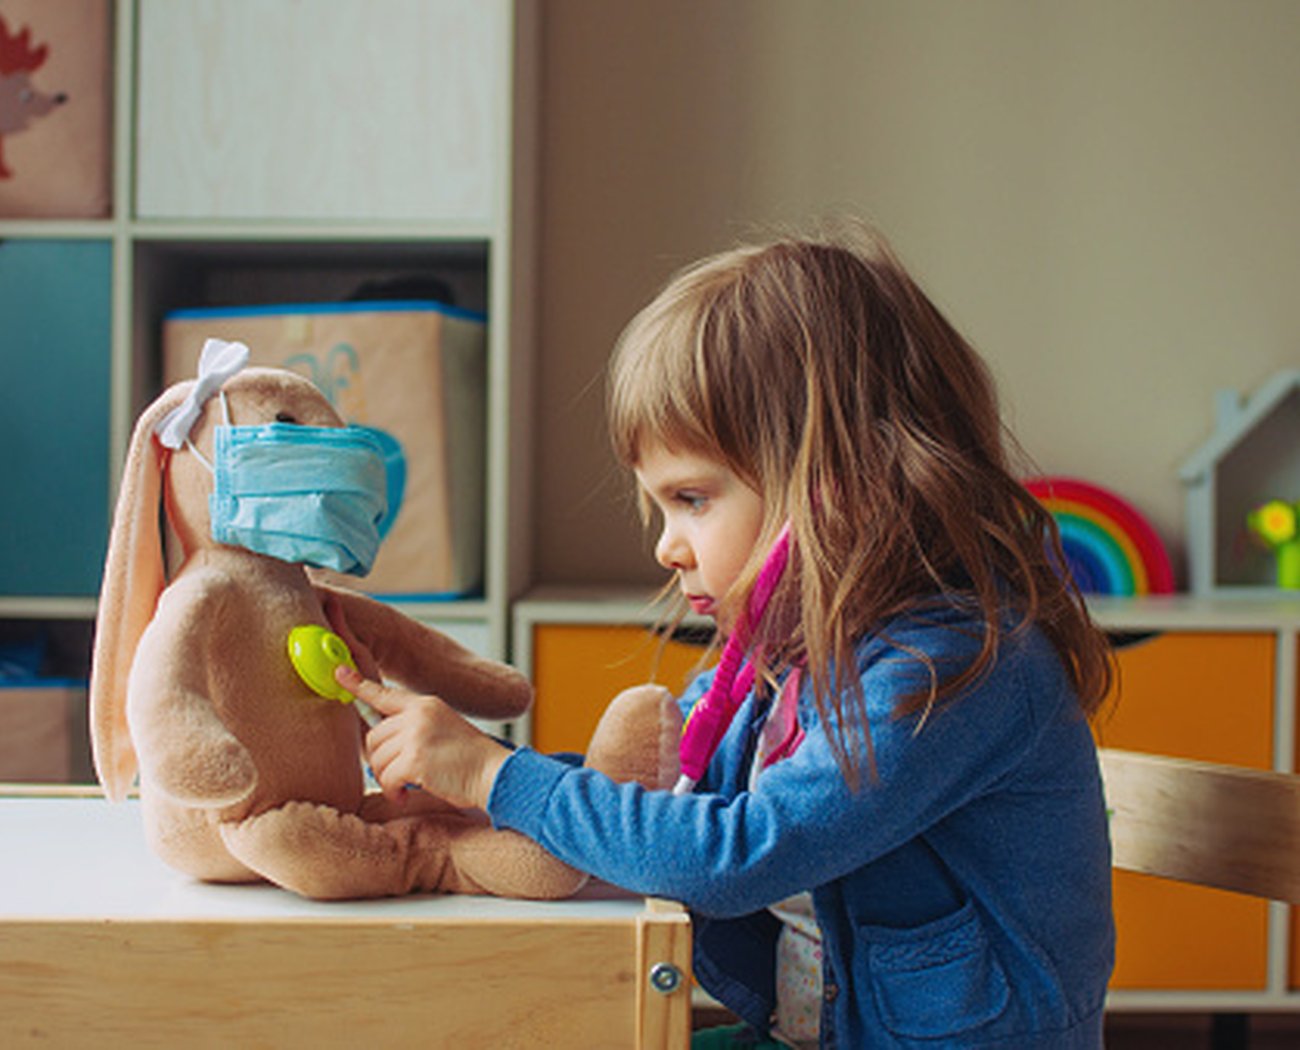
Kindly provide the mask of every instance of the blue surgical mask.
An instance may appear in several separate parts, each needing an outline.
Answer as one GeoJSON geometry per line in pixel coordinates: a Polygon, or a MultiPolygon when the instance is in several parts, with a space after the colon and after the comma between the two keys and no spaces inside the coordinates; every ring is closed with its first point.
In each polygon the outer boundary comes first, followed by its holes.
{"type": "Polygon", "coordinates": [[[379,547],[381,522],[386,512],[386,473],[381,447],[363,427],[336,428],[271,423],[245,426],[226,425],[215,428],[214,489],[209,500],[212,539],[283,560],[363,576],[370,571],[379,547]]]}

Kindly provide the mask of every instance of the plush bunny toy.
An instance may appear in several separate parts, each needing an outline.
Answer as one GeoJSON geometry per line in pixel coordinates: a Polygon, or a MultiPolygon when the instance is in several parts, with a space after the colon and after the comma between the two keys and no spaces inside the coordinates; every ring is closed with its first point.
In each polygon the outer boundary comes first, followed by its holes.
{"type": "MultiPolygon", "coordinates": [[[[334,900],[436,891],[550,898],[572,894],[585,878],[516,832],[494,830],[485,818],[414,790],[399,811],[376,792],[365,792],[362,759],[363,726],[353,706],[319,696],[301,680],[288,655],[287,636],[297,625],[328,625],[327,604],[339,609],[355,637],[372,651],[384,676],[418,691],[437,694],[470,716],[505,719],[521,713],[531,701],[531,687],[515,669],[478,657],[449,638],[357,593],[312,581],[306,565],[363,573],[377,546],[376,520],[383,511],[382,464],[375,466],[364,438],[345,426],[315,386],[293,372],[245,367],[247,348],[210,339],[204,350],[199,380],[175,385],[143,412],[134,431],[113,524],[98,614],[91,685],[91,727],[97,773],[109,799],[121,800],[137,776],[149,845],[166,863],[199,879],[223,882],[269,880],[305,896],[334,900]],[[160,498],[181,548],[180,568],[166,581],[159,524],[160,498]]],[[[614,701],[593,738],[587,761],[613,776],[658,785],[675,758],[676,707],[658,687],[638,687],[614,701]]]]}

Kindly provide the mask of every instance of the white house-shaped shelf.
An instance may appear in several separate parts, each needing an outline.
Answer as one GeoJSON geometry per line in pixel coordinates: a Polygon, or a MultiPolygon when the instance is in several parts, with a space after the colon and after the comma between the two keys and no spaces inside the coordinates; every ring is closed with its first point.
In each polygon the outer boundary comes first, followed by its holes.
{"type": "Polygon", "coordinates": [[[1277,592],[1274,554],[1251,540],[1246,525],[1248,512],[1270,500],[1300,501],[1300,368],[1276,374],[1245,400],[1235,390],[1221,390],[1216,397],[1215,433],[1182,465],[1179,474],[1185,487],[1187,544],[1192,593],[1207,594],[1277,592]]]}

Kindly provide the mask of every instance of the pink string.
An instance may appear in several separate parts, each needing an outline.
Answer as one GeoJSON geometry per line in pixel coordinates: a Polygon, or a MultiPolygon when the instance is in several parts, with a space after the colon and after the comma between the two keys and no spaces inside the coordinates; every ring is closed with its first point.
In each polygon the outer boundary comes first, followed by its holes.
{"type": "Polygon", "coordinates": [[[787,565],[790,546],[790,527],[788,521],[780,531],[762,567],[746,608],[724,646],[710,690],[694,706],[684,728],[680,749],[681,774],[673,793],[684,794],[692,790],[708,766],[736,712],[753,686],[755,675],[753,663],[745,660],[755,627],[761,620],[787,565]]]}

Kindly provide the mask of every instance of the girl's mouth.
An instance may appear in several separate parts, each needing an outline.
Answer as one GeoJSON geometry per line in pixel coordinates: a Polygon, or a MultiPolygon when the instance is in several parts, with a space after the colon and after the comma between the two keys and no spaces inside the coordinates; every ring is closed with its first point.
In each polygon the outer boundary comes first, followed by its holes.
{"type": "Polygon", "coordinates": [[[714,603],[713,599],[706,595],[696,595],[688,594],[684,596],[695,614],[709,616],[713,615],[714,609],[714,603]]]}

